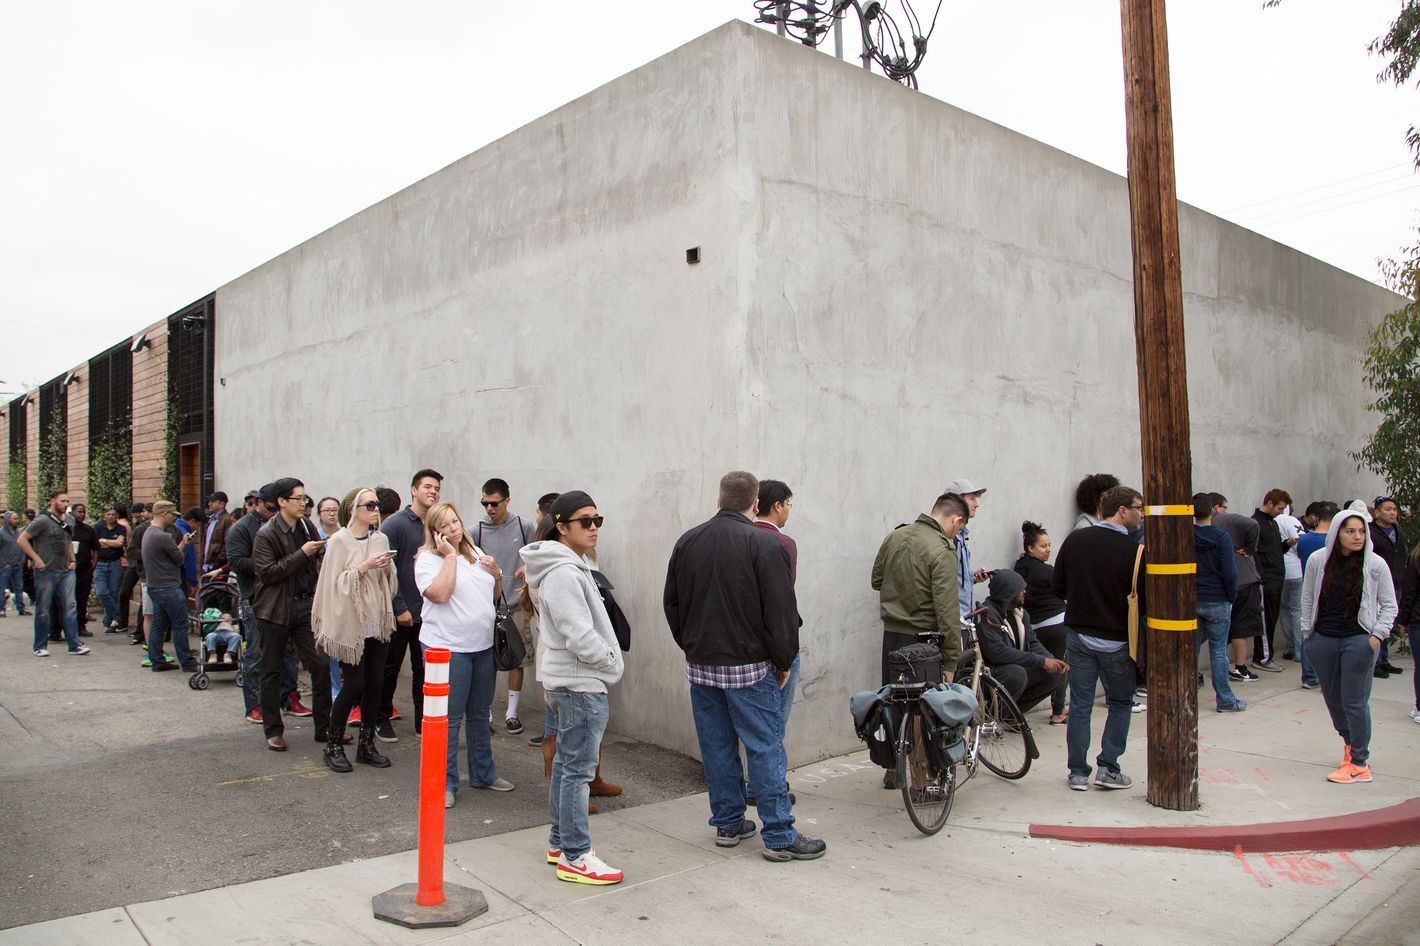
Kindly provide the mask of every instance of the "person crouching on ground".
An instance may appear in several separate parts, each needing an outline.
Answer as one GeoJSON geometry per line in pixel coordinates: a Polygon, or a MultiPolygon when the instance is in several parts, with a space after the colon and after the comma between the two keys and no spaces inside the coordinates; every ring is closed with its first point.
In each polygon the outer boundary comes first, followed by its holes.
{"type": "Polygon", "coordinates": [[[1366,512],[1348,508],[1335,515],[1324,549],[1313,554],[1306,563],[1302,593],[1302,629],[1307,653],[1321,683],[1321,689],[1334,727],[1344,744],[1342,764],[1326,778],[1335,783],[1370,782],[1369,751],[1371,724],[1369,703],[1374,669],[1382,642],[1387,638],[1398,613],[1389,566],[1372,548],[1366,512]]]}
{"type": "Polygon", "coordinates": [[[379,504],[373,488],[358,488],[348,493],[336,512],[340,529],[327,536],[323,562],[316,585],[311,622],[317,645],[323,654],[338,661],[343,686],[333,701],[324,758],[329,769],[348,774],[353,768],[344,753],[345,729],[352,709],[358,702],[362,713],[356,761],[382,768],[392,764],[375,746],[375,729],[389,641],[394,629],[392,604],[395,588],[393,560],[388,538],[378,530],[379,504]]]}
{"type": "Polygon", "coordinates": [[[502,572],[495,559],[474,545],[455,506],[449,502],[436,502],[428,508],[423,521],[425,540],[414,559],[414,580],[423,601],[419,641],[423,648],[438,647],[450,649],[445,808],[453,807],[459,785],[458,756],[460,725],[466,721],[467,763],[470,787],[502,792],[513,791],[513,784],[498,776],[491,753],[490,713],[497,676],[493,649],[495,614],[494,603],[501,585],[502,572]]]}
{"type": "Polygon", "coordinates": [[[522,551],[526,580],[538,602],[539,630],[537,665],[549,708],[557,717],[556,744],[549,789],[549,834],[547,860],[557,864],[557,878],[569,882],[599,885],[620,883],[625,873],[605,863],[592,848],[588,825],[589,786],[594,777],[609,714],[607,688],[621,679],[625,664],[612,625],[584,555],[595,548],[603,521],[590,495],[576,490],[560,494],[549,514],[556,528],[555,538],[529,544],[522,551]]]}
{"type": "Polygon", "coordinates": [[[1022,712],[1026,713],[1048,697],[1063,700],[1069,664],[1057,658],[1039,641],[1025,612],[1026,582],[1017,572],[1004,570],[995,571],[990,580],[986,619],[979,633],[978,643],[984,661],[996,679],[1003,684],[1022,712]]]}

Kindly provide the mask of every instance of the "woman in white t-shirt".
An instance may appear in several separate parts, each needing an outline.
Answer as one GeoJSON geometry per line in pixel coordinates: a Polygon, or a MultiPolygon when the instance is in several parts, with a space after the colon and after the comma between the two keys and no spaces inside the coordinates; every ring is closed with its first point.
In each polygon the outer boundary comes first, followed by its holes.
{"type": "Polygon", "coordinates": [[[473,545],[452,502],[439,502],[430,507],[424,518],[425,541],[414,560],[415,582],[423,598],[419,639],[422,647],[443,647],[451,650],[445,807],[453,807],[460,782],[458,768],[459,730],[466,717],[469,787],[505,792],[513,790],[513,784],[498,776],[492,759],[489,721],[496,680],[493,646],[495,603],[502,572],[495,560],[473,545]]]}

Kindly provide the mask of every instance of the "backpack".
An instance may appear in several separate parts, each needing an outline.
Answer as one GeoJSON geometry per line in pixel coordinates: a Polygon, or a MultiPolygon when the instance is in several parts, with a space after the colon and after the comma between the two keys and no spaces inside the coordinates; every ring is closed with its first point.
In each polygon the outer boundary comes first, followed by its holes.
{"type": "Polygon", "coordinates": [[[895,743],[900,722],[900,714],[897,706],[885,699],[890,688],[884,687],[877,690],[861,691],[850,696],[850,708],[856,734],[868,747],[870,760],[876,765],[885,769],[896,769],[895,743]]]}
{"type": "Polygon", "coordinates": [[[925,684],[928,688],[941,682],[943,678],[943,655],[940,649],[929,643],[914,643],[890,652],[887,659],[888,677],[892,682],[925,684]]]}

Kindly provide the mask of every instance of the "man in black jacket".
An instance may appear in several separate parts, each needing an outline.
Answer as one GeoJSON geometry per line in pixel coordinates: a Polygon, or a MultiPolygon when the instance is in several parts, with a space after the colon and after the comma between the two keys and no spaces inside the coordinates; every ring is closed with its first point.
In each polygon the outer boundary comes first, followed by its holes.
{"type": "Polygon", "coordinates": [[[1259,539],[1256,564],[1262,587],[1264,602],[1264,626],[1262,635],[1254,639],[1253,667],[1269,672],[1280,672],[1285,668],[1274,660],[1273,642],[1275,629],[1279,618],[1285,575],[1284,555],[1287,549],[1275,518],[1291,504],[1291,496],[1284,490],[1275,488],[1268,491],[1260,508],[1254,509],[1253,518],[1259,523],[1259,539]]]}
{"type": "Polygon", "coordinates": [[[686,656],[692,704],[718,846],[731,847],[756,833],[756,823],[744,817],[747,803],[739,747],[743,743],[749,771],[749,787],[763,821],[763,856],[770,861],[817,858],[825,852],[826,844],[796,832],[786,782],[787,759],[783,743],[783,691],[798,649],[798,614],[788,554],[774,537],[752,525],[757,506],[758,480],[748,472],[734,471],[721,478],[717,515],[680,536],[669,562],[663,605],[674,638],[686,656]]]}
{"type": "MultiPolygon", "coordinates": [[[[276,514],[277,506],[274,484],[269,484],[248,494],[249,510],[230,527],[225,538],[224,551],[229,567],[237,576],[239,595],[239,619],[242,624],[245,642],[242,658],[242,676],[245,720],[260,725],[264,720],[260,704],[260,670],[263,651],[259,625],[251,608],[256,579],[252,550],[254,539],[261,526],[276,514]]],[[[280,704],[295,715],[311,715],[310,710],[300,704],[297,686],[297,666],[294,656],[287,652],[283,657],[283,669],[280,682],[280,704]]]]}
{"type": "Polygon", "coordinates": [[[317,651],[310,622],[318,570],[317,556],[324,545],[306,518],[307,498],[302,481],[290,477],[278,480],[272,485],[279,512],[259,528],[253,543],[252,557],[255,574],[252,609],[259,623],[263,647],[261,670],[261,708],[267,747],[274,751],[287,751],[279,701],[279,680],[288,641],[294,648],[311,676],[316,743],[326,743],[332,699],[328,660],[317,651]]]}
{"type": "MultiPolygon", "coordinates": [[[[1392,497],[1380,496],[1373,502],[1373,518],[1369,526],[1373,549],[1389,566],[1397,602],[1403,599],[1404,585],[1409,547],[1405,536],[1398,522],[1398,505],[1392,497]]],[[[1382,641],[1373,673],[1377,677],[1386,677],[1403,673],[1403,669],[1391,663],[1388,658],[1388,641],[1382,641]]],[[[1397,630],[1403,634],[1408,616],[1402,611],[1397,621],[1397,630]]]]}
{"type": "Polygon", "coordinates": [[[1133,783],[1119,768],[1119,757],[1125,752],[1136,683],[1136,669],[1128,651],[1128,596],[1137,587],[1140,627],[1144,619],[1144,586],[1142,565],[1135,571],[1141,546],[1129,535],[1142,527],[1144,503],[1139,491],[1119,485],[1107,491],[1101,501],[1102,522],[1075,530],[1066,538],[1057,555],[1053,579],[1055,593],[1066,600],[1067,656],[1071,711],[1067,725],[1068,785],[1073,790],[1088,791],[1091,768],[1087,760],[1091,737],[1090,723],[1097,682],[1103,682],[1108,710],[1097,766],[1095,786],[1110,789],[1128,788],[1133,783]]]}

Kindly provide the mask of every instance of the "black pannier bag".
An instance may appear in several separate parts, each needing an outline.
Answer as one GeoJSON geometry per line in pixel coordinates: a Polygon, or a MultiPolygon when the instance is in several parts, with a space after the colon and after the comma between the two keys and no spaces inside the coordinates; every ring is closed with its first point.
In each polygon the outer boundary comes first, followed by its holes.
{"type": "Polygon", "coordinates": [[[885,698],[888,688],[884,687],[879,690],[862,691],[850,697],[850,706],[856,734],[868,747],[870,759],[874,764],[886,769],[895,769],[895,743],[899,721],[899,709],[885,698]]]}
{"type": "Polygon", "coordinates": [[[933,645],[924,643],[917,643],[889,652],[887,664],[889,673],[889,680],[895,683],[924,684],[932,687],[943,681],[943,656],[939,648],[933,645]]]}

